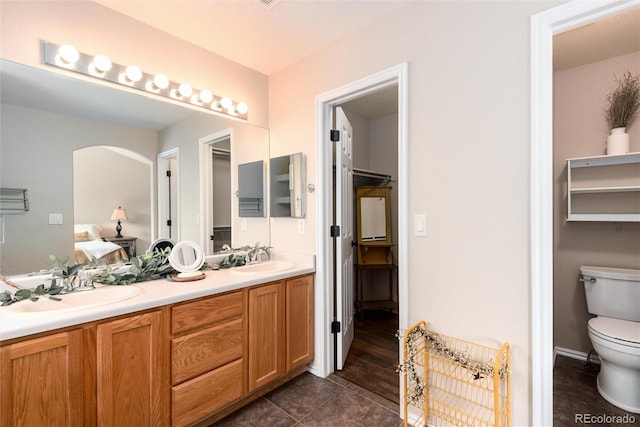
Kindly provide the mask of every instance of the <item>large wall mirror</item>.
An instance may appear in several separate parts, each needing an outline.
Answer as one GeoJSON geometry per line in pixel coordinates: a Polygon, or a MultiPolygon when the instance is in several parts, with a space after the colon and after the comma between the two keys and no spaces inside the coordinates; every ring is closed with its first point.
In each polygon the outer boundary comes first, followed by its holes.
{"type": "MultiPolygon", "coordinates": [[[[165,237],[158,233],[157,171],[157,153],[180,147],[179,163],[187,166],[180,168],[180,184],[177,191],[180,210],[180,235],[171,239],[200,241],[202,234],[200,217],[201,193],[198,146],[200,138],[223,129],[231,129],[230,154],[234,163],[269,159],[268,130],[241,121],[205,113],[140,94],[133,93],[60,74],[4,60],[0,61],[1,116],[0,187],[29,189],[30,210],[22,214],[0,216],[0,273],[7,275],[32,272],[51,267],[49,255],[72,258],[74,254],[75,207],[84,206],[84,222],[98,223],[108,236],[115,233],[116,222],[111,219],[112,211],[125,203],[118,198],[124,195],[123,183],[107,184],[109,176],[128,177],[128,186],[135,189],[137,182],[141,188],[138,202],[149,206],[132,206],[127,211],[128,220],[122,220],[123,234],[138,237],[137,254],[144,253],[154,239],[165,237]],[[93,174],[83,178],[83,201],[74,196],[74,153],[98,145],[109,152],[109,159],[89,160],[84,162],[98,162],[93,174]],[[50,214],[63,223],[50,223],[50,214]],[[95,213],[88,212],[92,203],[97,207],[95,213]],[[140,176],[137,166],[147,169],[140,176]],[[130,161],[137,156],[145,161],[130,161]],[[84,196],[92,200],[85,204],[84,196]],[[149,174],[149,163],[154,172],[149,174]]],[[[255,243],[269,244],[268,218],[252,221],[231,240],[232,245],[255,243]]],[[[232,223],[239,225],[237,214],[232,208],[232,189],[228,188],[225,198],[232,213],[232,223]]],[[[235,187],[237,178],[232,175],[230,187],[235,187]]]]}

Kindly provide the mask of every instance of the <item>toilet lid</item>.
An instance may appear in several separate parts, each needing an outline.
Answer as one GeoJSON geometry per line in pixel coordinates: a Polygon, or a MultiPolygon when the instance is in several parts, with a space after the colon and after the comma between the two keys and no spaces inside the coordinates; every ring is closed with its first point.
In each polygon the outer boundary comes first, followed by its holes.
{"type": "Polygon", "coordinates": [[[619,340],[627,341],[631,343],[640,344],[640,322],[635,322],[604,317],[597,317],[589,320],[588,325],[593,331],[607,337],[619,340]]]}

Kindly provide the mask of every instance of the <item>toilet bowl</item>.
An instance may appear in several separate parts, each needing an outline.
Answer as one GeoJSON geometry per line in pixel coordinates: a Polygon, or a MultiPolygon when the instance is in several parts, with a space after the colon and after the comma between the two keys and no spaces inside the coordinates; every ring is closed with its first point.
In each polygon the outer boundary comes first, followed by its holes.
{"type": "Polygon", "coordinates": [[[604,399],[616,406],[629,412],[640,413],[640,322],[634,322],[604,317],[598,317],[588,320],[588,334],[601,362],[601,366],[597,381],[598,391],[604,399]]]}
{"type": "Polygon", "coordinates": [[[629,412],[640,413],[640,270],[584,266],[580,268],[585,288],[589,313],[598,315],[587,322],[588,335],[601,362],[601,366],[597,381],[598,391],[603,398],[614,405],[629,412]]]}

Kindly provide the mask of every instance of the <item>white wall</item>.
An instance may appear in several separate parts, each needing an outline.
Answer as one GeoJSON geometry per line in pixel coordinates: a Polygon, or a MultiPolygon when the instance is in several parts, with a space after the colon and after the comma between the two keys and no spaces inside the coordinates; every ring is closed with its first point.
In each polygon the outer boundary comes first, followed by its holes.
{"type": "MultiPolygon", "coordinates": [[[[566,187],[567,179],[566,158],[594,156],[605,154],[605,144],[609,129],[602,113],[606,105],[606,95],[616,88],[615,74],[619,79],[627,70],[637,75],[640,68],[640,51],[554,73],[554,222],[554,345],[572,350],[588,353],[593,347],[587,333],[587,322],[592,315],[588,314],[583,284],[578,281],[580,265],[591,265],[640,269],[640,223],[580,222],[567,222],[567,198],[566,187]]],[[[628,128],[631,152],[640,152],[640,117],[628,128]]]]}
{"type": "MultiPolygon", "coordinates": [[[[409,222],[415,213],[425,213],[427,217],[427,238],[409,237],[409,254],[403,262],[409,262],[409,324],[424,318],[437,331],[492,345],[508,340],[513,347],[513,425],[530,425],[531,381],[529,247],[529,204],[530,16],[555,4],[540,2],[417,2],[412,6],[386,18],[383,23],[371,26],[277,74],[270,77],[270,125],[272,146],[286,146],[292,151],[304,151],[310,160],[309,181],[314,182],[316,145],[315,136],[315,96],[405,61],[409,62],[409,218],[402,219],[409,222]]],[[[290,233],[282,232],[282,238],[272,235],[274,247],[312,253],[317,239],[311,237],[303,242],[284,238],[290,233]]],[[[310,221],[314,221],[316,196],[312,194],[309,199],[310,221]]],[[[331,283],[317,283],[320,288],[331,283]]]]}

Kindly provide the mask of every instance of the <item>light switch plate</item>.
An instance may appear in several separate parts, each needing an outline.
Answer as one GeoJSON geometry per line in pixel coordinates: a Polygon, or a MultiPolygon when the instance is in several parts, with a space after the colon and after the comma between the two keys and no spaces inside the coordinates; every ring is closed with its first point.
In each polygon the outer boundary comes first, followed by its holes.
{"type": "Polygon", "coordinates": [[[425,237],[426,235],[426,215],[424,214],[415,214],[414,217],[414,228],[415,236],[420,237],[425,237]]]}
{"type": "Polygon", "coordinates": [[[59,225],[63,224],[63,214],[59,213],[50,213],[49,216],[49,224],[52,225],[59,225]]]}

